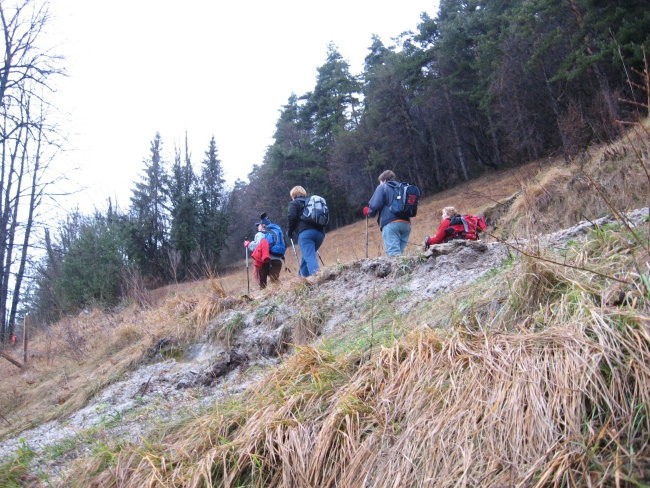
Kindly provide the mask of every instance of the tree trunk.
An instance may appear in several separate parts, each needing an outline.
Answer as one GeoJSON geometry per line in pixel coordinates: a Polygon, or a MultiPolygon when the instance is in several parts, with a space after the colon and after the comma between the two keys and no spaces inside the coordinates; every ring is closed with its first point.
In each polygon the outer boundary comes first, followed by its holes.
{"type": "Polygon", "coordinates": [[[489,126],[490,135],[491,139],[497,167],[501,167],[503,164],[499,146],[499,142],[497,136],[497,131],[490,110],[488,106],[487,113],[487,118],[489,126]]]}
{"type": "Polygon", "coordinates": [[[569,145],[567,141],[565,131],[564,131],[560,122],[560,112],[556,102],[550,82],[544,65],[542,62],[542,71],[544,75],[544,79],[553,113],[554,113],[556,125],[562,142],[563,155],[565,163],[570,163],[569,150],[569,145]]]}
{"type": "Polygon", "coordinates": [[[448,113],[453,135],[456,148],[456,154],[457,160],[461,170],[463,178],[465,181],[469,180],[469,176],[466,163],[465,156],[463,151],[462,146],[453,111],[452,110],[451,102],[448,90],[445,86],[444,92],[448,113]]]}
{"type": "Polygon", "coordinates": [[[22,249],[18,269],[16,273],[11,307],[9,321],[9,335],[13,335],[15,328],[15,321],[20,297],[20,293],[26,265],[31,233],[34,221],[34,213],[40,200],[37,196],[39,194],[38,179],[41,169],[41,161],[42,127],[39,120],[37,128],[37,140],[34,165],[32,169],[32,175],[31,186],[29,194],[29,203],[27,211],[27,218],[24,231],[22,249]]]}
{"type": "MultiPolygon", "coordinates": [[[[618,131],[616,129],[616,123],[620,118],[618,107],[614,100],[608,81],[597,62],[594,62],[591,67],[603,97],[609,119],[607,126],[607,130],[613,130],[613,134],[610,134],[610,137],[614,137],[618,131]]],[[[577,23],[580,29],[584,31],[584,20],[576,0],[570,0],[570,7],[574,14],[577,23]]],[[[587,53],[590,57],[594,57],[595,53],[590,43],[589,36],[585,36],[584,41],[584,46],[587,53]]]]}
{"type": "Polygon", "coordinates": [[[8,318],[7,313],[9,282],[11,271],[13,244],[12,225],[12,215],[16,210],[13,200],[14,194],[19,195],[21,191],[14,192],[13,188],[14,184],[13,178],[16,173],[16,159],[19,149],[20,135],[14,141],[14,147],[8,147],[8,140],[3,141],[2,175],[7,178],[2,180],[2,185],[0,189],[3,193],[1,196],[3,206],[0,218],[0,261],[2,268],[0,275],[0,339],[4,344],[8,337],[8,318]]]}

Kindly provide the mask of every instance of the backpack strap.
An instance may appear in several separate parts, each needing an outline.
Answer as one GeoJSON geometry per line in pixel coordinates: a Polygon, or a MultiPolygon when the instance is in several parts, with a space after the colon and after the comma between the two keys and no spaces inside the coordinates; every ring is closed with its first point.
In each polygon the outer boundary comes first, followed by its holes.
{"type": "Polygon", "coordinates": [[[468,222],[464,215],[460,217],[464,228],[464,232],[467,233],[470,231],[470,227],[468,222]]]}

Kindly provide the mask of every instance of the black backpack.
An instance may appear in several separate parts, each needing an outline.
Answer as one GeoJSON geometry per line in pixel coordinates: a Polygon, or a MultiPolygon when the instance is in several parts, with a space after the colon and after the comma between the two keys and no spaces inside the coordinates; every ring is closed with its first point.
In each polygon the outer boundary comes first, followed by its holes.
{"type": "Polygon", "coordinates": [[[421,194],[419,188],[415,185],[403,182],[390,181],[387,183],[391,188],[393,193],[390,205],[390,211],[397,216],[403,218],[408,218],[415,217],[417,213],[417,208],[421,194]]]}

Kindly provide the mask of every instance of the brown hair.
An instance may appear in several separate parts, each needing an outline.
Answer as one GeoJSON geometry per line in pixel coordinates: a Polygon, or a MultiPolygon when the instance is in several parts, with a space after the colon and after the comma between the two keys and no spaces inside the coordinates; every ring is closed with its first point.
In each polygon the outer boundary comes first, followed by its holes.
{"type": "Polygon", "coordinates": [[[298,197],[305,197],[306,193],[305,189],[301,186],[294,186],[290,191],[290,195],[292,199],[294,199],[298,197]]]}
{"type": "Polygon", "coordinates": [[[396,176],[394,172],[390,170],[385,170],[379,175],[378,180],[381,184],[387,181],[391,181],[396,179],[396,176]]]}

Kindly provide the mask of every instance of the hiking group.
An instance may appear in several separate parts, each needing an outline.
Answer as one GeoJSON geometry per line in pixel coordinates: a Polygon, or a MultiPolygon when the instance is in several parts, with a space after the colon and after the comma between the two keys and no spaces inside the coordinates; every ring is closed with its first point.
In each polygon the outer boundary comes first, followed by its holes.
{"type": "MultiPolygon", "coordinates": [[[[411,233],[411,219],[416,216],[421,193],[416,185],[398,181],[393,171],[387,170],[378,175],[379,182],[363,212],[366,222],[366,257],[368,257],[368,219],[376,216],[387,257],[404,255],[411,233]]],[[[313,194],[309,196],[303,186],[294,186],[289,192],[291,200],[287,209],[287,234],[298,264],[298,275],[308,281],[313,281],[319,271],[319,264],[322,260],[318,251],[325,240],[325,229],[329,221],[329,212],[325,198],[313,194]],[[299,259],[294,242],[294,234],[301,254],[299,259]]],[[[279,281],[286,250],[285,238],[280,226],[270,220],[267,214],[263,213],[255,224],[256,232],[253,241],[245,240],[247,271],[249,250],[254,263],[254,275],[261,289],[267,288],[268,278],[276,285],[279,281]]],[[[476,240],[487,225],[483,216],[462,215],[452,206],[442,209],[442,220],[435,234],[424,239],[424,251],[433,245],[448,242],[455,239],[476,240]]]]}
{"type": "MultiPolygon", "coordinates": [[[[298,276],[312,282],[319,269],[319,262],[320,256],[318,252],[325,238],[325,228],[329,220],[329,211],[325,199],[317,195],[307,196],[306,190],[301,186],[294,186],[290,192],[291,200],[288,205],[287,214],[287,235],[289,239],[298,263],[298,276]],[[297,239],[301,254],[300,260],[294,245],[294,234],[297,239]]],[[[254,275],[260,288],[265,290],[269,278],[273,284],[279,283],[280,275],[285,257],[286,247],[284,236],[281,227],[270,220],[264,212],[260,217],[260,221],[255,223],[257,230],[253,241],[245,240],[243,244],[246,249],[247,268],[248,270],[248,251],[252,252],[251,256],[254,264],[254,275]]]]}

